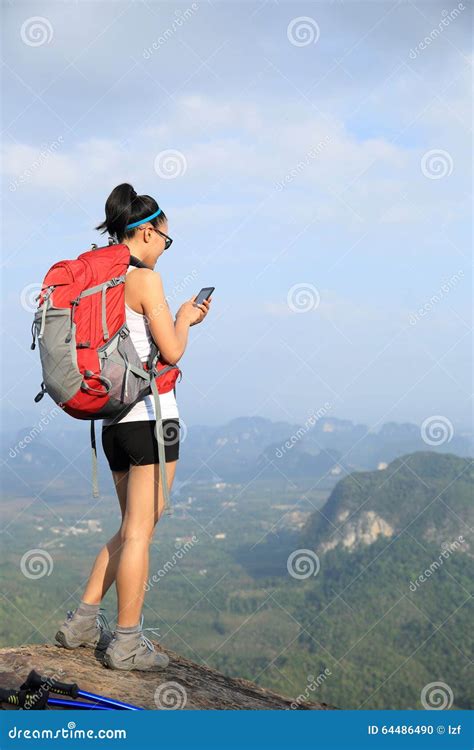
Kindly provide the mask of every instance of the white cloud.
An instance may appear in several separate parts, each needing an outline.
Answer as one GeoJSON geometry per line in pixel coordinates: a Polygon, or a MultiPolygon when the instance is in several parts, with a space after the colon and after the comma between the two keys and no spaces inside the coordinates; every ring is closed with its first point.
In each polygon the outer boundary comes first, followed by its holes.
{"type": "Polygon", "coordinates": [[[32,169],[44,145],[38,148],[26,143],[4,146],[3,173],[13,182],[29,171],[28,186],[37,189],[67,190],[81,198],[84,183],[93,184],[102,191],[132,175],[135,185],[155,183],[159,192],[160,179],[153,170],[154,159],[161,149],[177,148],[186,156],[187,172],[166,189],[179,189],[182,202],[189,200],[190,212],[194,213],[193,201],[207,195],[200,203],[205,213],[206,200],[211,208],[217,203],[212,190],[219,190],[220,217],[238,214],[242,203],[264,201],[261,215],[282,218],[282,210],[296,222],[312,221],[316,211],[320,221],[339,221],[350,229],[359,223],[377,220],[393,223],[411,223],[426,215],[452,215],[456,202],[455,178],[434,196],[428,180],[420,179],[419,161],[423,150],[396,145],[383,138],[357,138],[340,119],[320,117],[302,104],[289,110],[278,101],[266,102],[259,107],[255,104],[231,99],[221,100],[196,94],[178,99],[166,123],[154,128],[147,126],[128,133],[125,143],[119,139],[92,137],[69,145],[66,141],[46,158],[38,168],[32,169]]]}

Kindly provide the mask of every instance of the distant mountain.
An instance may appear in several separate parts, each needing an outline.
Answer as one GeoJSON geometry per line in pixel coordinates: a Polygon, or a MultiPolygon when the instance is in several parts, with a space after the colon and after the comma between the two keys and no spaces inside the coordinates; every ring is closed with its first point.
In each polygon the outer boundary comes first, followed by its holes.
{"type": "Polygon", "coordinates": [[[356,472],[342,479],[333,490],[324,507],[309,517],[304,533],[306,543],[321,553],[340,546],[350,551],[359,546],[372,544],[379,538],[393,539],[409,525],[411,534],[419,540],[439,544],[450,541],[457,535],[463,535],[466,541],[464,551],[472,550],[472,528],[474,519],[473,494],[474,469],[472,460],[458,457],[451,454],[438,454],[427,452],[420,452],[399,457],[383,470],[368,472],[356,472]]]}
{"type": "Polygon", "coordinates": [[[185,476],[189,475],[196,479],[210,479],[217,476],[227,481],[241,481],[255,475],[258,471],[257,460],[262,451],[272,442],[285,440],[292,426],[285,422],[276,422],[260,417],[238,417],[219,427],[202,426],[192,426],[186,431],[180,452],[180,473],[185,476]]]}
{"type": "MultiPolygon", "coordinates": [[[[22,496],[37,494],[47,501],[54,501],[55,497],[64,498],[65,494],[86,495],[91,494],[91,465],[90,426],[88,422],[72,423],[67,429],[57,425],[49,424],[40,429],[38,423],[32,427],[19,428],[14,432],[2,432],[2,492],[22,496]]],[[[99,474],[104,478],[111,472],[105,473],[106,463],[102,457],[103,468],[99,474]]],[[[98,445],[100,445],[100,426],[96,430],[98,445]]],[[[107,482],[113,490],[111,478],[107,477],[107,482]]]]}
{"type": "Polygon", "coordinates": [[[324,506],[311,515],[301,533],[269,533],[254,547],[242,545],[236,557],[254,579],[262,581],[263,588],[281,606],[280,617],[290,613],[300,627],[297,638],[275,658],[275,667],[292,683],[305,669],[332,675],[318,690],[320,698],[346,709],[372,709],[473,708],[471,655],[474,649],[472,581],[474,577],[473,502],[473,461],[450,454],[424,452],[401,456],[382,470],[355,472],[339,481],[324,506]]]}
{"type": "MultiPolygon", "coordinates": [[[[407,453],[417,451],[444,452],[446,445],[426,446],[418,425],[387,423],[377,432],[371,432],[365,425],[334,418],[320,418],[304,424],[276,422],[257,416],[243,416],[219,426],[183,425],[178,480],[247,482],[256,477],[294,480],[298,479],[322,482],[330,490],[340,478],[356,470],[371,470],[387,464],[394,459],[407,453]]],[[[53,474],[56,481],[47,487],[51,498],[66,487],[76,486],[90,494],[91,458],[89,436],[89,423],[71,420],[65,423],[62,413],[56,422],[52,419],[40,429],[41,418],[37,424],[2,433],[2,452],[4,463],[3,490],[20,493],[44,488],[53,474]]],[[[472,436],[458,435],[455,431],[449,443],[449,451],[461,456],[468,456],[472,451],[472,436]]],[[[96,426],[102,488],[112,486],[100,439],[101,421],[96,426]]]]}
{"type": "MultiPolygon", "coordinates": [[[[355,473],[339,481],[320,513],[311,516],[303,532],[303,545],[319,553],[320,571],[306,591],[300,643],[313,651],[322,640],[326,651],[342,659],[345,679],[354,698],[353,707],[370,708],[424,708],[437,705],[428,697],[434,686],[443,693],[446,707],[472,709],[472,667],[468,656],[474,649],[471,590],[474,573],[473,504],[473,461],[450,454],[419,452],[397,458],[385,470],[355,473]]],[[[337,686],[325,696],[345,706],[353,702],[343,698],[344,689],[337,686]]]]}
{"type": "Polygon", "coordinates": [[[279,444],[274,444],[265,449],[259,456],[256,462],[256,466],[260,477],[286,477],[294,479],[314,479],[322,477],[337,478],[349,472],[351,468],[344,460],[340,451],[332,449],[323,449],[308,453],[303,444],[297,443],[289,450],[283,453],[279,444]]]}
{"type": "Polygon", "coordinates": [[[438,445],[435,438],[432,445],[423,440],[420,426],[412,423],[397,423],[391,422],[383,424],[378,431],[371,431],[366,425],[349,423],[333,419],[325,419],[317,422],[304,439],[303,443],[306,451],[312,443],[321,448],[339,450],[346,464],[357,470],[377,468],[380,463],[389,463],[402,455],[419,451],[442,452],[450,452],[460,456],[471,456],[474,450],[472,435],[460,434],[455,430],[449,442],[440,440],[438,445]]]}
{"type": "MultiPolygon", "coordinates": [[[[333,418],[322,418],[314,421],[313,425],[271,421],[260,417],[241,417],[219,427],[193,426],[189,428],[181,455],[180,474],[207,479],[217,475],[226,481],[248,481],[254,477],[326,479],[331,484],[352,471],[375,469],[402,455],[416,451],[443,452],[447,449],[444,444],[427,446],[417,425],[389,423],[382,426],[378,432],[370,432],[367,426],[333,418]]],[[[450,452],[467,457],[472,451],[471,437],[454,434],[449,444],[450,452]]]]}

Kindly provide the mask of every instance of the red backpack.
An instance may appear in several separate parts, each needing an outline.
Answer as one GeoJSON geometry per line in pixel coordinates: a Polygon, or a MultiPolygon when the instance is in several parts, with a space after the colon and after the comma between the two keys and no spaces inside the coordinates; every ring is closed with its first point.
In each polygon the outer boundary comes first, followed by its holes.
{"type": "Polygon", "coordinates": [[[145,364],[141,361],[132,341],[126,321],[125,304],[125,278],[129,265],[144,267],[142,262],[130,254],[128,246],[124,244],[109,245],[82,253],[76,260],[60,260],[50,268],[44,279],[32,326],[33,348],[37,337],[40,351],[43,380],[35,401],[39,403],[45,392],[67,413],[74,418],[91,421],[92,474],[93,496],[99,496],[97,477],[97,454],[94,424],[95,420],[109,418],[115,421],[126,415],[138,400],[151,393],[154,398],[156,416],[158,451],[165,509],[171,512],[166,473],[164,445],[162,437],[159,395],[175,389],[176,380],[182,372],[177,365],[169,365],[161,359],[157,346],[153,341],[149,358],[145,364]]]}

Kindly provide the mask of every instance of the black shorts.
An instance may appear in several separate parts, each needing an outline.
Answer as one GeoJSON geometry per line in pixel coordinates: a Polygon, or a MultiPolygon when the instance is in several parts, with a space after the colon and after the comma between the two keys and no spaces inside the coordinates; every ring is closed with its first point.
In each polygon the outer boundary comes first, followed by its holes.
{"type": "MultiPolygon", "coordinates": [[[[146,465],[159,463],[158,450],[158,443],[155,433],[156,420],[139,420],[130,422],[119,423],[110,425],[102,425],[102,446],[110,467],[111,471],[121,471],[128,470],[131,465],[146,465]]],[[[170,418],[163,420],[161,433],[165,449],[165,463],[179,460],[179,418],[170,418]]]]}

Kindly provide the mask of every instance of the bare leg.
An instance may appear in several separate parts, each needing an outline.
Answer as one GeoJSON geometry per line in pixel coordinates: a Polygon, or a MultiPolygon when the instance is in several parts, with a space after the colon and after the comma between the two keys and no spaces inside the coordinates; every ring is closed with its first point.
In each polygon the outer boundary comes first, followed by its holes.
{"type": "MultiPolygon", "coordinates": [[[[118,612],[117,625],[123,627],[135,626],[139,621],[144,599],[145,585],[148,577],[149,557],[149,545],[152,540],[155,527],[164,509],[164,502],[159,467],[159,463],[142,466],[131,466],[129,472],[126,509],[121,529],[122,547],[116,574],[116,583],[118,602],[118,612]]],[[[166,463],[166,470],[169,490],[171,491],[176,469],[177,461],[166,463]]]]}
{"type": "MultiPolygon", "coordinates": [[[[106,544],[99,553],[94,564],[82,598],[83,601],[89,604],[99,604],[112,584],[115,579],[117,569],[120,556],[120,551],[122,543],[121,530],[119,530],[106,544]]],[[[122,515],[122,524],[124,518],[126,506],[128,479],[129,471],[122,471],[120,472],[112,472],[113,477],[122,515]]]]}

